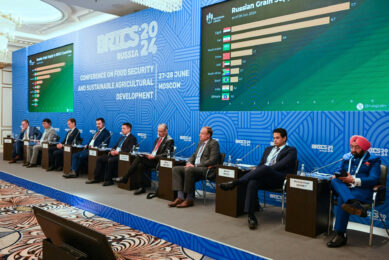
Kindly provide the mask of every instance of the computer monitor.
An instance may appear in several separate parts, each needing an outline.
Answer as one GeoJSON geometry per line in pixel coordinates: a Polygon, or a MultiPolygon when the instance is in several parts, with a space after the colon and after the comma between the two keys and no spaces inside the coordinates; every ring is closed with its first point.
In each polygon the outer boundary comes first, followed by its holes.
{"type": "Polygon", "coordinates": [[[44,234],[51,242],[55,247],[63,248],[66,244],[84,253],[88,256],[88,259],[103,259],[112,260],[116,259],[109,243],[105,235],[82,225],[71,221],[37,207],[33,207],[33,210],[38,222],[42,229],[44,234]]]}

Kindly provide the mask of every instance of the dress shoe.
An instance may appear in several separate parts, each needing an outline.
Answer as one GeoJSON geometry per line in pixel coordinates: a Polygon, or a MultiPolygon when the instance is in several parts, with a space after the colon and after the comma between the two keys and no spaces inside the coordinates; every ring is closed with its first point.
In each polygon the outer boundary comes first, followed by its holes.
{"type": "Polygon", "coordinates": [[[363,207],[359,201],[355,200],[355,201],[345,203],[341,206],[344,211],[348,213],[353,215],[357,215],[361,217],[367,217],[367,213],[365,208],[363,207]]]}
{"type": "Polygon", "coordinates": [[[175,198],[177,199],[167,205],[170,207],[175,207],[183,202],[184,202],[184,200],[177,198],[175,198]]]}
{"type": "Polygon", "coordinates": [[[184,208],[194,206],[194,204],[193,200],[186,200],[176,206],[178,208],[184,208]]]}
{"type": "Polygon", "coordinates": [[[99,183],[102,181],[100,180],[92,179],[94,180],[89,180],[84,183],[89,184],[99,183]]]}
{"type": "Polygon", "coordinates": [[[225,191],[234,189],[237,185],[238,183],[235,181],[231,181],[223,183],[222,183],[219,185],[222,190],[226,190],[225,191]]]}
{"type": "Polygon", "coordinates": [[[27,166],[31,163],[25,162],[27,163],[23,163],[23,166],[27,166]]]}
{"type": "Polygon", "coordinates": [[[258,222],[256,217],[253,215],[254,216],[249,216],[248,219],[248,225],[250,229],[254,229],[258,226],[258,222]]]}
{"type": "Polygon", "coordinates": [[[63,171],[63,167],[58,167],[54,170],[57,171],[63,171]]]}
{"type": "Polygon", "coordinates": [[[78,176],[74,170],[73,170],[68,173],[63,175],[63,177],[68,178],[77,178],[78,176]]]}
{"type": "Polygon", "coordinates": [[[11,159],[8,163],[13,164],[11,163],[16,163],[16,159],[11,159]]]}
{"type": "Polygon", "coordinates": [[[335,233],[331,239],[327,244],[327,246],[331,248],[340,247],[346,244],[347,242],[347,236],[345,234],[341,233],[335,233]]]}
{"type": "Polygon", "coordinates": [[[101,185],[103,186],[107,186],[114,185],[114,182],[112,181],[103,181],[105,182],[101,185]]]}
{"type": "Polygon", "coordinates": [[[112,178],[112,182],[113,181],[116,183],[126,183],[129,181],[127,180],[126,180],[122,177],[115,177],[117,178],[112,178]]]}
{"type": "Polygon", "coordinates": [[[52,167],[48,167],[50,168],[46,169],[46,171],[53,171],[55,169],[52,167]]]}
{"type": "Polygon", "coordinates": [[[37,167],[37,164],[28,164],[30,165],[26,166],[28,168],[37,167]]]}
{"type": "Polygon", "coordinates": [[[134,195],[139,195],[143,193],[146,193],[146,189],[142,187],[140,188],[138,188],[134,193],[134,195]]]}

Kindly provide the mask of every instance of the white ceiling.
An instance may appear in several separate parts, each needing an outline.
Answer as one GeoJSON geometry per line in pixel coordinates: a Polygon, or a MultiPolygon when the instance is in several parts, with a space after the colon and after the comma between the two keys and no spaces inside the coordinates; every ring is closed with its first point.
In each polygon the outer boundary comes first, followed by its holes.
{"type": "Polygon", "coordinates": [[[11,58],[11,52],[24,47],[61,35],[103,22],[131,13],[147,8],[147,7],[134,3],[129,0],[41,0],[42,4],[48,5],[53,10],[45,11],[39,2],[29,6],[27,4],[37,0],[0,0],[0,11],[7,14],[10,13],[10,3],[16,13],[18,13],[22,19],[25,18],[22,26],[18,27],[15,36],[15,40],[9,43],[9,54],[5,63],[12,63],[11,58]],[[35,18],[32,14],[36,14],[35,18]]]}

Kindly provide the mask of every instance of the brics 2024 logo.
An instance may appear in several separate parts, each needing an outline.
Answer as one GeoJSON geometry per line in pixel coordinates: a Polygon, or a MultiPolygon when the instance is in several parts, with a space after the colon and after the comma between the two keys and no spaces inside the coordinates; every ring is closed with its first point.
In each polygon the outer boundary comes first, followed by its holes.
{"type": "Polygon", "coordinates": [[[206,20],[208,24],[211,24],[213,21],[213,13],[208,13],[206,17],[206,20]]]}

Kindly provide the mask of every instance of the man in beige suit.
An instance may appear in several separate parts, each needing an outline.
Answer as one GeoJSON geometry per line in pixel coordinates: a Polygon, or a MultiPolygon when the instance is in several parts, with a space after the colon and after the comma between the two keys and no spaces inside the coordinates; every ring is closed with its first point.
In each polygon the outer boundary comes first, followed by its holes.
{"type": "Polygon", "coordinates": [[[218,163],[220,154],[218,142],[212,138],[213,131],[211,127],[205,126],[200,130],[200,141],[197,146],[196,150],[188,160],[185,166],[177,166],[173,167],[173,178],[172,182],[173,186],[173,190],[178,192],[178,196],[177,199],[168,205],[171,207],[183,208],[193,206],[194,202],[193,203],[195,188],[195,184],[199,179],[203,179],[209,166],[215,165],[218,163]],[[184,199],[184,193],[188,194],[184,199]]]}
{"type": "Polygon", "coordinates": [[[51,127],[51,120],[47,118],[46,118],[42,120],[42,125],[44,129],[44,133],[42,135],[41,139],[34,145],[29,145],[27,151],[27,157],[26,164],[23,165],[28,167],[26,168],[36,167],[37,165],[37,161],[39,153],[42,149],[42,142],[47,142],[51,143],[56,141],[56,137],[57,137],[55,129],[51,127]]]}

